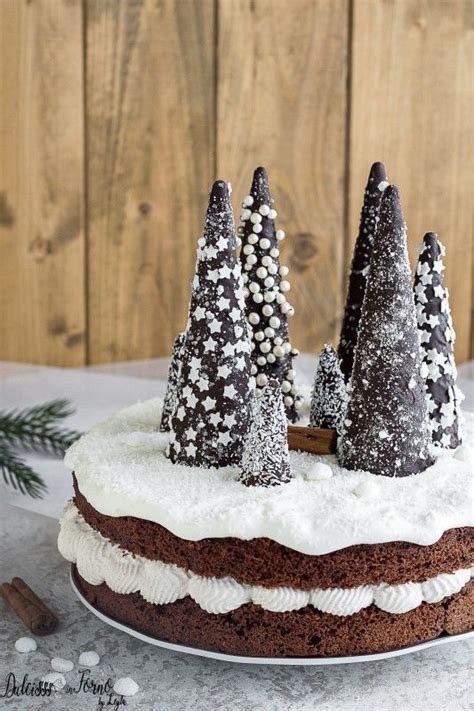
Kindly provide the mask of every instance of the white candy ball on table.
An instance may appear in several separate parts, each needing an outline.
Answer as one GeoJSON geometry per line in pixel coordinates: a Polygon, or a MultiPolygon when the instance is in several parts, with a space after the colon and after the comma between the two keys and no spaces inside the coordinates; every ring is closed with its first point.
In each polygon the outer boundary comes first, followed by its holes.
{"type": "Polygon", "coordinates": [[[254,246],[249,244],[246,244],[243,248],[242,252],[246,255],[252,254],[255,250],[254,246]]]}
{"type": "Polygon", "coordinates": [[[114,692],[118,695],[123,696],[132,696],[136,694],[139,689],[138,685],[132,678],[128,677],[118,678],[113,687],[114,692]]]}
{"type": "Polygon", "coordinates": [[[266,204],[262,204],[259,209],[260,214],[267,217],[270,211],[270,207],[267,205],[266,204]]]}
{"type": "Polygon", "coordinates": [[[269,288],[270,288],[275,285],[275,281],[273,277],[269,275],[269,276],[265,278],[264,283],[265,286],[269,288]]]}
{"type": "Polygon", "coordinates": [[[261,232],[262,230],[262,225],[258,223],[256,224],[254,224],[252,230],[253,228],[253,232],[257,234],[261,232]]]}
{"type": "Polygon", "coordinates": [[[258,324],[260,320],[260,319],[259,315],[255,312],[251,312],[249,315],[249,322],[254,325],[258,324]]]}
{"type": "Polygon", "coordinates": [[[263,299],[263,295],[260,293],[255,293],[252,298],[255,303],[262,303],[263,299]]]}
{"type": "Polygon", "coordinates": [[[243,202],[243,206],[245,207],[249,207],[253,204],[254,200],[254,198],[250,195],[248,195],[244,197],[243,202]]]}
{"type": "Polygon", "coordinates": [[[282,280],[280,283],[280,290],[285,293],[286,292],[288,292],[291,288],[291,286],[289,282],[285,280],[282,280]]]}
{"type": "Polygon", "coordinates": [[[273,313],[273,307],[269,304],[265,304],[262,308],[262,314],[268,317],[272,315],[273,313]]]}
{"type": "Polygon", "coordinates": [[[289,268],[286,266],[281,266],[279,270],[280,275],[282,276],[286,276],[289,272],[289,268]]]}
{"type": "Polygon", "coordinates": [[[268,327],[266,329],[265,327],[264,335],[268,338],[273,338],[275,334],[274,328],[268,327]]]}
{"type": "Polygon", "coordinates": [[[29,653],[37,649],[37,645],[36,641],[32,638],[28,637],[22,637],[17,639],[15,643],[15,648],[17,652],[24,653],[29,653]]]}
{"type": "Polygon", "coordinates": [[[258,386],[265,386],[268,380],[268,379],[266,375],[262,373],[259,373],[256,378],[256,382],[258,386]]]}
{"type": "Polygon", "coordinates": [[[271,244],[269,239],[265,237],[264,237],[259,240],[259,245],[261,249],[267,249],[270,247],[270,243],[271,244]]]}
{"type": "Polygon", "coordinates": [[[277,211],[273,208],[269,210],[268,217],[270,219],[276,219],[277,215],[277,211]]]}
{"type": "Polygon", "coordinates": [[[277,329],[281,324],[280,319],[276,316],[272,316],[270,319],[269,323],[272,328],[277,329]]]}
{"type": "Polygon", "coordinates": [[[289,393],[291,390],[292,386],[290,382],[286,380],[283,380],[281,387],[283,393],[289,393]]]}
{"type": "Polygon", "coordinates": [[[250,217],[250,221],[254,224],[257,224],[261,222],[262,221],[262,217],[260,213],[255,212],[253,213],[252,213],[250,217]]]}
{"type": "Polygon", "coordinates": [[[282,346],[280,345],[275,345],[273,349],[273,354],[278,358],[282,357],[284,354],[284,350],[282,346]]]}
{"type": "Polygon", "coordinates": [[[260,351],[263,353],[268,353],[271,349],[271,348],[270,344],[266,341],[260,344],[260,351]]]}
{"type": "Polygon", "coordinates": [[[285,239],[285,232],[282,230],[280,229],[276,231],[275,235],[278,241],[285,239]]]}
{"type": "Polygon", "coordinates": [[[261,262],[263,266],[268,267],[272,265],[273,264],[272,259],[269,255],[265,255],[262,259],[261,262]]]}

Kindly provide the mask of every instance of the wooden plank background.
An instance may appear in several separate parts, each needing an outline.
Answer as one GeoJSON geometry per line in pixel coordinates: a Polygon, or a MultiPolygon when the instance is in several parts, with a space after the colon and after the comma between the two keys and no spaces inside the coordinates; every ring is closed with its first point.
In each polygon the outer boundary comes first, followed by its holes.
{"type": "Polygon", "coordinates": [[[236,213],[257,164],[268,167],[280,225],[288,233],[282,251],[290,272],[296,314],[291,323],[292,342],[310,353],[337,339],[348,267],[367,172],[372,160],[382,160],[401,191],[408,224],[411,254],[426,230],[436,230],[447,247],[447,277],[457,333],[458,362],[474,356],[472,303],[473,285],[472,196],[473,182],[473,0],[271,0],[0,0],[0,359],[69,365],[167,355],[176,332],[184,327],[197,237],[201,229],[209,186],[216,176],[233,182],[236,213]]]}

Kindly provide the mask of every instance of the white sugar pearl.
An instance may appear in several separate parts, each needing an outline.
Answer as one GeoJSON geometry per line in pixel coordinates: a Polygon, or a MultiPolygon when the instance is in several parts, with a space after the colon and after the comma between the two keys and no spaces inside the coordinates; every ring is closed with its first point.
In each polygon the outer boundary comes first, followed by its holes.
{"type": "Polygon", "coordinates": [[[255,224],[257,224],[261,222],[262,221],[262,217],[259,213],[255,212],[253,213],[252,213],[250,217],[250,221],[255,224]]]}
{"type": "Polygon", "coordinates": [[[257,385],[261,386],[265,386],[268,381],[268,379],[266,375],[262,373],[261,373],[257,375],[256,380],[257,385]]]}
{"type": "MultiPolygon", "coordinates": [[[[248,297],[250,293],[248,289],[249,288],[244,287],[243,292],[245,300],[247,297],[248,299],[248,297]]],[[[242,275],[245,276],[247,275],[242,275]]]]}
{"type": "Polygon", "coordinates": [[[207,241],[203,238],[205,237],[200,237],[197,242],[198,246],[202,248],[205,246],[206,242],[207,241]]]}
{"type": "Polygon", "coordinates": [[[257,234],[261,232],[262,230],[263,229],[261,224],[257,223],[258,224],[254,224],[252,230],[253,228],[253,232],[257,234]]]}
{"type": "Polygon", "coordinates": [[[245,207],[249,207],[253,204],[254,200],[254,198],[250,195],[248,195],[244,197],[243,202],[243,206],[245,207]]]}
{"type": "Polygon", "coordinates": [[[289,282],[285,280],[282,280],[280,283],[280,290],[283,292],[287,292],[290,290],[291,286],[289,282]]]}
{"type": "Polygon", "coordinates": [[[269,343],[265,341],[266,342],[261,343],[260,346],[260,351],[263,353],[268,353],[271,349],[271,347],[269,343]]]}
{"type": "Polygon", "coordinates": [[[269,255],[265,255],[262,259],[261,262],[263,266],[268,267],[272,265],[273,264],[272,259],[269,255]]]}
{"type": "Polygon", "coordinates": [[[266,358],[268,363],[274,363],[276,359],[273,353],[271,352],[267,354],[266,358]]]}
{"type": "Polygon", "coordinates": [[[245,221],[249,219],[251,216],[251,210],[247,209],[242,210],[242,211],[240,216],[241,220],[245,221]]]}
{"type": "Polygon", "coordinates": [[[293,403],[293,399],[291,396],[287,396],[284,398],[284,402],[285,406],[291,406],[293,403]]]}
{"type": "Polygon", "coordinates": [[[302,406],[303,403],[302,403],[301,399],[296,399],[294,406],[296,410],[300,410],[302,406]]]}
{"type": "Polygon", "coordinates": [[[259,341],[263,341],[265,336],[263,331],[256,331],[254,335],[255,340],[259,341]]]}
{"type": "Polygon", "coordinates": [[[63,658],[57,657],[51,658],[51,666],[55,671],[63,673],[69,672],[73,669],[74,665],[72,661],[63,658]]]}
{"type": "Polygon", "coordinates": [[[37,645],[36,641],[32,638],[28,637],[22,637],[15,641],[15,648],[18,652],[23,653],[28,653],[37,650],[37,645]]]}
{"type": "Polygon", "coordinates": [[[251,282],[250,281],[248,289],[249,287],[250,292],[255,293],[260,291],[260,285],[256,282],[251,282]]]}
{"type": "Polygon", "coordinates": [[[264,237],[259,240],[259,246],[263,249],[268,249],[270,246],[270,240],[267,238],[264,237]]]}
{"type": "Polygon", "coordinates": [[[279,328],[280,324],[281,324],[280,319],[276,316],[272,316],[270,319],[269,323],[271,327],[275,329],[279,328]]]}
{"type": "Polygon", "coordinates": [[[251,351],[254,351],[255,349],[255,344],[253,341],[250,343],[250,347],[251,351]]]}
{"type": "Polygon", "coordinates": [[[291,344],[289,342],[285,342],[283,345],[283,347],[285,351],[285,353],[290,353],[291,351],[291,344]]]}
{"type": "Polygon", "coordinates": [[[289,268],[286,266],[281,266],[279,270],[279,274],[282,276],[286,276],[289,272],[289,268]]]}
{"type": "Polygon", "coordinates": [[[274,341],[275,345],[279,346],[283,345],[283,339],[279,336],[277,337],[276,337],[274,341]]]}
{"type": "Polygon", "coordinates": [[[247,242],[250,244],[256,244],[258,241],[258,236],[252,233],[247,237],[247,242]]]}
{"type": "Polygon", "coordinates": [[[236,238],[236,243],[237,247],[240,247],[242,244],[242,239],[239,237],[236,238]]]}
{"type": "Polygon", "coordinates": [[[299,350],[296,348],[292,348],[291,353],[294,357],[295,356],[299,355],[299,350]]]}
{"type": "Polygon", "coordinates": [[[283,240],[285,237],[285,233],[283,230],[279,229],[280,230],[277,230],[275,234],[278,241],[279,240],[283,240]]]}
{"type": "Polygon", "coordinates": [[[265,327],[264,335],[269,338],[273,338],[275,334],[274,328],[268,327],[266,329],[265,327]]]}
{"type": "Polygon", "coordinates": [[[259,209],[260,214],[264,216],[266,216],[268,215],[270,211],[270,207],[268,205],[264,204],[262,204],[259,209]]]}
{"type": "Polygon", "coordinates": [[[259,315],[255,312],[251,312],[249,315],[249,322],[254,325],[259,323],[260,319],[259,315]]]}
{"type": "Polygon", "coordinates": [[[264,281],[264,285],[268,288],[270,288],[273,286],[274,286],[275,281],[273,277],[271,276],[267,276],[264,281]]]}
{"type": "Polygon", "coordinates": [[[251,270],[251,264],[249,264],[248,262],[244,265],[244,269],[247,271],[251,270]]]}
{"type": "Polygon", "coordinates": [[[275,258],[279,256],[280,252],[278,248],[274,247],[270,250],[270,255],[275,258]]]}
{"type": "Polygon", "coordinates": [[[265,356],[259,356],[257,359],[257,364],[261,366],[265,365],[266,364],[266,360],[265,356]]]}
{"type": "Polygon", "coordinates": [[[295,384],[294,383],[291,390],[292,394],[297,395],[299,392],[299,387],[295,384]]]}
{"type": "Polygon", "coordinates": [[[310,468],[306,473],[306,478],[311,481],[326,480],[332,478],[333,474],[331,467],[329,465],[322,462],[317,462],[312,464],[310,468]]]}
{"type": "Polygon", "coordinates": [[[286,374],[286,378],[291,381],[294,380],[296,375],[295,370],[291,369],[289,370],[288,370],[286,374]]]}
{"type": "Polygon", "coordinates": [[[138,692],[139,688],[138,684],[130,677],[124,677],[118,679],[115,683],[113,687],[114,692],[118,695],[123,696],[133,696],[138,692]]]}
{"type": "Polygon", "coordinates": [[[252,254],[255,250],[254,246],[249,244],[246,244],[243,248],[242,252],[246,255],[252,254]]]}
{"type": "Polygon", "coordinates": [[[59,690],[63,689],[66,684],[66,680],[62,673],[52,672],[43,676],[41,680],[43,684],[48,685],[52,685],[55,691],[59,691],[59,690]]]}
{"type": "Polygon", "coordinates": [[[282,304],[286,302],[286,298],[285,295],[280,292],[278,292],[276,296],[276,300],[278,304],[282,304]]]}
{"type": "Polygon", "coordinates": [[[268,217],[270,219],[275,219],[277,216],[277,211],[273,208],[269,210],[268,217]]]}
{"type": "Polygon", "coordinates": [[[295,311],[293,307],[291,305],[287,313],[288,316],[291,317],[294,315],[295,311]]]}
{"type": "Polygon", "coordinates": [[[270,304],[266,304],[262,307],[262,311],[263,315],[267,316],[267,317],[272,315],[273,313],[273,308],[270,304]]]}
{"type": "Polygon", "coordinates": [[[90,667],[98,665],[100,661],[99,655],[94,651],[87,651],[80,654],[79,659],[79,664],[82,666],[90,667]]]}
{"type": "Polygon", "coordinates": [[[281,304],[281,312],[286,315],[291,308],[291,305],[287,302],[285,302],[281,304]]]}
{"type": "Polygon", "coordinates": [[[256,272],[256,273],[259,278],[264,279],[267,275],[268,274],[267,269],[263,266],[259,266],[256,272]]]}
{"type": "Polygon", "coordinates": [[[275,292],[271,291],[267,291],[264,295],[264,300],[268,303],[272,303],[275,299],[275,292]]]}
{"type": "Polygon", "coordinates": [[[256,365],[254,364],[252,364],[251,369],[251,374],[254,375],[256,374],[258,370],[256,365]]]}
{"type": "Polygon", "coordinates": [[[291,390],[292,386],[290,382],[286,380],[283,380],[281,387],[283,393],[289,393],[291,390]]]}
{"type": "Polygon", "coordinates": [[[246,257],[246,266],[252,266],[256,264],[258,260],[257,261],[257,257],[255,254],[251,254],[246,257]]]}
{"type": "Polygon", "coordinates": [[[255,293],[252,298],[255,303],[259,303],[258,304],[263,302],[263,295],[260,293],[255,293]]]}
{"type": "Polygon", "coordinates": [[[276,275],[278,270],[278,268],[276,264],[272,263],[268,268],[268,270],[269,274],[274,275],[276,275]]]}
{"type": "Polygon", "coordinates": [[[275,345],[273,349],[273,354],[278,358],[283,356],[284,354],[284,350],[282,346],[280,345],[275,345]]]}

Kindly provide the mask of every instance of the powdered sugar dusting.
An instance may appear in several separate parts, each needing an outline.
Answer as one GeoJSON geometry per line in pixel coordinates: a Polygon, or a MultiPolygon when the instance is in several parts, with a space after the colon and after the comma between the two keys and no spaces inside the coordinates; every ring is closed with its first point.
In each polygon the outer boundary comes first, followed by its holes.
{"type": "MultiPolygon", "coordinates": [[[[235,467],[205,469],[172,464],[165,456],[166,435],[157,435],[155,448],[130,446],[130,434],[139,432],[152,434],[156,432],[161,416],[162,400],[153,399],[122,410],[94,428],[71,447],[66,456],[66,465],[76,472],[80,490],[98,511],[111,516],[131,515],[159,523],[186,540],[231,536],[243,539],[267,537],[295,550],[312,555],[323,554],[355,544],[403,540],[423,545],[432,545],[447,529],[474,525],[473,479],[474,465],[472,454],[464,462],[454,457],[455,450],[442,452],[433,466],[416,475],[402,478],[376,477],[370,473],[345,470],[338,466],[333,456],[290,451],[290,463],[294,478],[286,485],[274,487],[246,487],[238,481],[239,470],[235,467]],[[324,480],[306,480],[306,474],[317,461],[327,463],[333,471],[332,479],[324,480]],[[378,494],[365,493],[361,483],[376,481],[378,494]]],[[[468,452],[474,437],[474,414],[466,413],[464,445],[468,452]]]]}

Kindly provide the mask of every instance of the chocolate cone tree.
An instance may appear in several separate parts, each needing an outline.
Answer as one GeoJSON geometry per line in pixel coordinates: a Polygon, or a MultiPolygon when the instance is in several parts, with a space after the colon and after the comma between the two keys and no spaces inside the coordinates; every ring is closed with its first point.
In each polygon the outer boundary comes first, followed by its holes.
{"type": "Polygon", "coordinates": [[[349,279],[348,291],[338,349],[338,354],[341,361],[341,368],[346,380],[350,379],[353,367],[354,353],[357,342],[358,331],[368,272],[382,195],[387,183],[385,168],[382,163],[377,162],[372,165],[365,191],[363,205],[361,212],[358,236],[356,240],[349,279]]]}
{"type": "Polygon", "coordinates": [[[287,423],[280,386],[277,380],[271,379],[253,398],[250,431],[245,443],[241,466],[240,481],[247,486],[275,486],[289,481],[292,477],[290,468],[287,435],[287,423]]]}
{"type": "Polygon", "coordinates": [[[238,229],[242,239],[241,258],[247,305],[247,316],[251,326],[253,339],[252,362],[252,374],[255,375],[257,388],[263,388],[270,379],[277,379],[283,391],[285,409],[289,420],[297,421],[300,404],[292,362],[298,351],[291,346],[288,336],[288,317],[294,314],[294,309],[285,297],[291,286],[287,280],[288,268],[280,265],[279,254],[279,243],[285,236],[284,232],[275,228],[275,220],[277,216],[269,190],[268,177],[265,169],[260,167],[255,170],[250,193],[243,199],[241,216],[242,226],[238,229]]]}
{"type": "Polygon", "coordinates": [[[184,342],[185,332],[178,334],[175,340],[172,351],[171,360],[168,372],[168,378],[166,391],[164,399],[160,427],[160,431],[165,432],[170,431],[170,423],[172,415],[175,409],[177,390],[180,377],[181,365],[181,352],[184,342]]]}
{"type": "Polygon", "coordinates": [[[416,269],[414,290],[422,357],[429,428],[433,443],[444,448],[456,448],[461,443],[460,426],[460,403],[463,397],[456,385],[456,369],[453,350],[455,337],[450,311],[448,290],[444,285],[443,265],[442,258],[445,252],[435,233],[430,232],[424,235],[416,269]]]}
{"type": "Polygon", "coordinates": [[[227,184],[217,180],[212,189],[203,235],[198,241],[197,261],[185,340],[181,354],[182,367],[175,408],[171,421],[171,428],[167,456],[174,462],[191,466],[218,467],[239,463],[249,423],[251,386],[249,330],[245,315],[245,304],[240,264],[236,255],[236,237],[227,184]]]}
{"type": "Polygon", "coordinates": [[[352,376],[350,401],[339,446],[338,458],[341,465],[351,470],[363,470],[386,476],[404,476],[420,472],[432,463],[428,450],[429,439],[419,341],[406,242],[406,231],[397,188],[390,186],[384,192],[370,266],[359,327],[359,333],[352,376]]]}
{"type": "Polygon", "coordinates": [[[310,426],[319,428],[334,429],[341,432],[347,407],[347,393],[345,381],[340,366],[340,361],[333,347],[326,344],[319,357],[312,394],[310,412],[310,426]]]}

